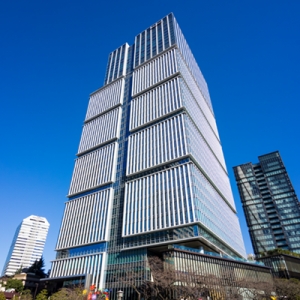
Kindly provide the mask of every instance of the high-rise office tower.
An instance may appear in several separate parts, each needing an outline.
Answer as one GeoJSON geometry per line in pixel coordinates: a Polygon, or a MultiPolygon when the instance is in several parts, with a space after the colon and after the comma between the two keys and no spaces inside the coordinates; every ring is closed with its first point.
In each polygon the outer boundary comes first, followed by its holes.
{"type": "Polygon", "coordinates": [[[15,272],[21,268],[26,268],[31,266],[35,261],[40,259],[42,255],[48,232],[49,227],[49,223],[45,218],[32,215],[22,220],[16,231],[2,272],[2,276],[6,275],[10,276],[15,274],[15,272]]]}
{"type": "Polygon", "coordinates": [[[259,162],[255,164],[249,163],[244,164],[234,167],[234,171],[249,230],[250,235],[255,254],[257,255],[261,252],[277,248],[281,248],[295,252],[300,253],[300,213],[299,202],[279,153],[279,151],[260,156],[258,156],[259,162]]]}
{"type": "Polygon", "coordinates": [[[146,266],[148,254],[156,252],[173,244],[177,244],[245,258],[244,246],[215,119],[206,82],[186,41],[173,15],[170,14],[136,36],[133,45],[124,44],[109,55],[105,77],[104,86],[91,94],[67,201],[56,248],[57,255],[52,265],[51,278],[70,276],[78,279],[85,274],[91,274],[93,283],[100,287],[113,288],[118,284],[116,275],[123,268],[131,264],[138,264],[146,266]]]}

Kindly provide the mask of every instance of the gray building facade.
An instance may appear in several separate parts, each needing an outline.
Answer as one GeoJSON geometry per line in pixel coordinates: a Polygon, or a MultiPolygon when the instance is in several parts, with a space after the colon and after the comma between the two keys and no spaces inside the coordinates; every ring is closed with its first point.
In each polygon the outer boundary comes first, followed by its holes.
{"type": "Polygon", "coordinates": [[[278,151],[257,157],[260,161],[257,163],[247,163],[234,167],[234,172],[244,211],[254,251],[256,255],[262,252],[278,248],[289,250],[300,254],[300,213],[299,202],[285,167],[278,151]]]}

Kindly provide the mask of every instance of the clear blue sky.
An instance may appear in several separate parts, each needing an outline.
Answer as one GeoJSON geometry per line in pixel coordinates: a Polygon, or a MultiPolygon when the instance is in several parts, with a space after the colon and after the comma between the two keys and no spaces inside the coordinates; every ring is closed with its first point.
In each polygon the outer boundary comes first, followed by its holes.
{"type": "Polygon", "coordinates": [[[47,269],[55,255],[54,250],[69,186],[78,145],[90,93],[102,86],[108,54],[125,42],[132,44],[136,35],[170,12],[174,13],[208,83],[235,199],[237,205],[247,253],[251,253],[252,249],[233,175],[232,167],[239,164],[257,160],[257,156],[276,150],[280,151],[296,191],[300,194],[299,124],[300,77],[299,73],[300,53],[300,1],[257,0],[209,1],[200,0],[188,1],[170,0],[134,1],[64,1],[19,1],[0,1],[0,123],[1,127],[0,158],[0,269],[2,269],[15,229],[22,219],[32,214],[46,217],[51,225],[44,253],[47,269]]]}

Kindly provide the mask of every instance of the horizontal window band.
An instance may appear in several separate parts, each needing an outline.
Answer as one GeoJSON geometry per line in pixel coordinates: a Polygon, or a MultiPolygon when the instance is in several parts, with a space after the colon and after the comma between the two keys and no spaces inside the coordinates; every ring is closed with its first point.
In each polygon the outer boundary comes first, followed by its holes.
{"type": "Polygon", "coordinates": [[[90,94],[90,96],[91,96],[104,89],[105,88],[106,88],[115,83],[119,80],[123,79],[124,77],[125,79],[125,75],[123,75],[119,77],[108,83],[95,91],[90,94]]]}
{"type": "MultiPolygon", "coordinates": [[[[183,228],[188,228],[194,225],[197,225],[209,234],[214,238],[220,242],[223,246],[227,248],[241,258],[241,254],[240,254],[234,249],[230,246],[222,239],[211,231],[205,225],[200,222],[192,222],[185,225],[177,225],[162,229],[148,231],[143,233],[133,234],[125,236],[122,235],[122,237],[126,243],[126,239],[129,239],[135,237],[140,237],[151,234],[158,233],[163,233],[169,231],[175,229],[183,228]]],[[[217,246],[212,242],[206,239],[203,235],[199,235],[199,236],[190,237],[182,239],[176,239],[172,240],[155,242],[150,244],[145,244],[136,246],[128,247],[123,247],[120,251],[124,251],[136,248],[150,247],[154,245],[169,244],[173,242],[186,240],[200,240],[205,241],[205,244],[207,244],[214,249],[219,252],[225,252],[227,251],[223,250],[217,246]]]]}
{"type": "MultiPolygon", "coordinates": [[[[185,229],[185,228],[189,229],[191,225],[199,225],[199,222],[190,222],[190,223],[178,225],[175,225],[164,228],[162,228],[154,230],[147,230],[147,231],[134,234],[123,235],[122,233],[122,238],[126,240],[127,239],[134,237],[140,236],[144,236],[148,234],[157,233],[164,233],[168,234],[167,231],[180,228],[185,229]]],[[[190,236],[189,238],[191,238],[190,236]]]]}
{"type": "Polygon", "coordinates": [[[118,139],[118,137],[114,137],[116,138],[113,138],[109,140],[97,145],[93,147],[83,151],[76,154],[77,158],[81,158],[80,157],[94,151],[95,150],[102,147],[107,146],[107,145],[117,141],[118,139]]]}
{"type": "MultiPolygon", "coordinates": [[[[101,256],[105,253],[107,252],[96,252],[94,253],[86,254],[75,256],[64,258],[57,259],[49,261],[51,262],[54,263],[52,262],[66,261],[79,258],[83,258],[91,256],[101,255],[101,256]]],[[[57,251],[56,249],[55,251],[57,251]]]]}
{"type": "Polygon", "coordinates": [[[212,186],[215,190],[221,197],[226,203],[235,214],[237,213],[237,212],[232,205],[228,201],[222,193],[216,186],[214,183],[206,173],[201,167],[193,156],[193,155],[190,154],[190,158],[191,160],[198,169],[208,181],[212,186]]]}
{"type": "Polygon", "coordinates": [[[212,186],[215,190],[221,197],[235,214],[236,214],[236,210],[234,208],[228,201],[218,188],[216,186],[206,173],[197,162],[196,160],[190,152],[189,154],[163,163],[134,173],[132,174],[126,175],[126,180],[125,178],[126,183],[133,181],[140,178],[149,176],[151,175],[162,171],[174,167],[187,163],[193,163],[208,181],[212,186]]]}
{"type": "Polygon", "coordinates": [[[146,89],[141,92],[138,93],[133,96],[132,97],[131,101],[136,100],[136,98],[137,98],[141,95],[147,92],[149,90],[153,89],[154,86],[156,88],[162,86],[167,82],[165,81],[169,81],[170,79],[174,79],[174,80],[178,78],[178,79],[182,79],[183,78],[180,72],[175,72],[177,73],[173,74],[167,78],[151,86],[151,88],[147,88],[147,91],[146,90],[146,89]]]}
{"type": "Polygon", "coordinates": [[[147,88],[146,88],[140,92],[131,95],[132,98],[136,98],[158,86],[165,83],[166,82],[180,75],[180,72],[178,71],[171,75],[154,84],[147,88]]]}
{"type": "Polygon", "coordinates": [[[172,45],[161,52],[150,58],[137,66],[133,68],[134,71],[139,70],[137,69],[141,68],[153,60],[154,60],[160,56],[161,56],[170,51],[174,49],[179,49],[177,45],[178,44],[174,44],[172,45]]]}
{"type": "MultiPolygon", "coordinates": [[[[131,133],[135,133],[140,130],[158,123],[161,121],[163,121],[169,117],[175,116],[177,114],[181,112],[185,112],[187,114],[197,130],[202,137],[208,147],[216,159],[219,163],[224,172],[228,175],[226,168],[223,165],[221,161],[217,156],[217,155],[200,129],[195,122],[195,121],[190,112],[187,105],[182,105],[181,107],[168,113],[164,114],[164,115],[150,121],[149,121],[130,130],[131,133]]],[[[209,127],[212,131],[214,137],[215,137],[221,152],[221,144],[219,139],[213,130],[207,119],[205,119],[205,120],[209,127]]],[[[200,110],[203,115],[204,115],[197,101],[193,95],[191,91],[189,91],[197,106],[200,110]]],[[[184,79],[180,77],[176,77],[182,80],[183,80],[184,85],[187,86],[187,85],[184,80],[184,79]]],[[[135,105],[138,105],[139,100],[138,102],[137,100],[135,105]]],[[[160,85],[163,86],[164,84],[160,85]]],[[[142,98],[141,101],[143,101],[142,98]]],[[[139,97],[135,98],[136,99],[139,97]]]]}
{"type": "Polygon", "coordinates": [[[161,164],[153,166],[131,174],[127,175],[126,176],[126,180],[125,178],[126,183],[133,181],[142,177],[148,176],[159,172],[170,168],[185,164],[186,163],[190,162],[190,158],[191,156],[192,155],[188,154],[172,160],[170,160],[161,164]]]}
{"type": "MultiPolygon", "coordinates": [[[[59,248],[55,248],[55,251],[67,250],[72,249],[80,248],[86,246],[100,245],[102,245],[106,246],[107,249],[107,242],[105,241],[96,241],[98,242],[85,243],[75,246],[65,247],[59,248]]],[[[104,252],[106,251],[101,251],[104,252]]]]}
{"type": "Polygon", "coordinates": [[[81,194],[69,197],[68,197],[69,199],[64,203],[67,203],[74,200],[79,199],[82,197],[89,195],[95,194],[96,193],[100,191],[108,190],[108,189],[112,188],[112,184],[106,184],[98,188],[94,189],[90,191],[84,192],[81,194]]]}
{"type": "Polygon", "coordinates": [[[123,246],[120,251],[123,252],[134,249],[144,248],[148,248],[159,245],[164,245],[176,243],[178,240],[178,242],[187,241],[191,241],[200,240],[200,237],[191,237],[189,238],[179,239],[175,240],[161,241],[147,244],[135,246],[131,246],[125,247],[123,246]]]}
{"type": "MultiPolygon", "coordinates": [[[[80,274],[65,276],[60,276],[41,278],[40,281],[43,282],[54,281],[58,279],[70,279],[74,280],[75,279],[79,279],[84,281],[87,275],[85,272],[84,274],[80,274]]],[[[55,262],[59,260],[53,260],[49,262],[55,262]]]]}
{"type": "Polygon", "coordinates": [[[105,114],[115,109],[115,108],[119,108],[117,107],[122,106],[122,103],[121,102],[113,106],[98,114],[85,120],[84,123],[85,124],[105,114]]]}
{"type": "MultiPolygon", "coordinates": [[[[228,176],[228,172],[227,171],[219,160],[217,156],[204,136],[188,111],[185,106],[183,106],[173,111],[153,120],[143,124],[130,130],[130,133],[133,134],[139,132],[139,131],[152,126],[170,118],[180,114],[181,113],[186,113],[199,133],[202,137],[204,141],[216,159],[227,176],[228,176]]],[[[218,139],[219,143],[221,142],[218,139]]]]}
{"type": "Polygon", "coordinates": [[[185,112],[185,108],[183,107],[181,107],[168,113],[164,115],[153,120],[143,124],[143,125],[138,126],[130,130],[129,130],[131,134],[135,133],[143,129],[154,125],[161,122],[162,121],[166,120],[174,116],[178,115],[183,112],[185,112]]]}
{"type": "Polygon", "coordinates": [[[79,195],[82,196],[83,196],[99,191],[103,189],[103,190],[112,186],[110,185],[114,183],[114,181],[109,181],[102,184],[83,190],[82,191],[67,195],[67,198],[68,196],[69,200],[73,200],[76,196],[77,199],[79,195]]]}

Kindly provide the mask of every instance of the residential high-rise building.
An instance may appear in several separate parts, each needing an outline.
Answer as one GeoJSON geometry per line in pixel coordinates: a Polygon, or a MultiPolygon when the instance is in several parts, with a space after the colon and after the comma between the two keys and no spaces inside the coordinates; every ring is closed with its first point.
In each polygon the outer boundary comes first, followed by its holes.
{"type": "Polygon", "coordinates": [[[26,268],[31,266],[35,261],[41,259],[48,232],[49,226],[50,226],[48,222],[44,217],[40,217],[32,215],[23,220],[16,230],[7,258],[5,262],[4,267],[2,272],[2,276],[6,275],[10,276],[15,274],[18,269],[22,268],[26,268]]]}
{"type": "Polygon", "coordinates": [[[278,151],[267,154],[258,157],[259,162],[254,164],[248,163],[234,167],[234,172],[247,222],[251,239],[255,254],[277,248],[281,248],[295,252],[300,254],[300,211],[298,199],[280,155],[278,151]]]}
{"type": "Polygon", "coordinates": [[[99,287],[116,288],[119,283],[117,277],[121,269],[134,264],[146,267],[148,254],[168,249],[174,244],[235,257],[245,257],[244,245],[213,110],[206,82],[173,14],[169,14],[136,36],[133,45],[124,44],[109,55],[105,77],[104,86],[91,94],[83,129],[56,249],[57,255],[52,264],[50,279],[66,278],[75,282],[87,274],[91,275],[91,282],[99,287]]]}

